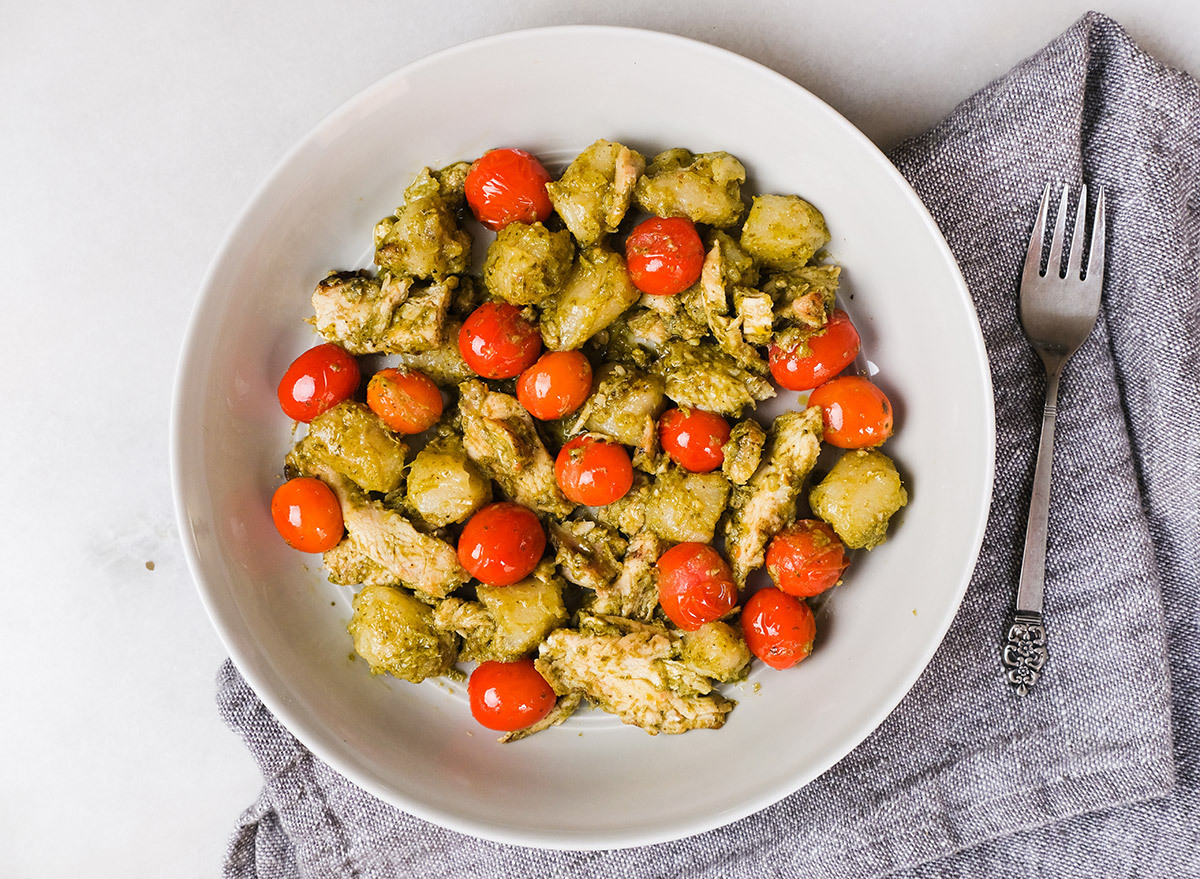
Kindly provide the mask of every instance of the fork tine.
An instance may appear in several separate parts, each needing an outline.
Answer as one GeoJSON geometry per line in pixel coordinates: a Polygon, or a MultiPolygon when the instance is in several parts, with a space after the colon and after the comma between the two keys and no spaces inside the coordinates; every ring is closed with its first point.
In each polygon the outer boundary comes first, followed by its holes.
{"type": "Polygon", "coordinates": [[[1032,279],[1041,276],[1041,260],[1044,243],[1045,228],[1048,211],[1050,188],[1050,182],[1047,183],[1042,196],[1039,210],[1029,242],[1023,273],[1022,285],[1028,285],[1032,279]]]}
{"type": "Polygon", "coordinates": [[[1106,214],[1105,209],[1105,195],[1104,190],[1101,186],[1098,191],[1096,212],[1092,228],[1092,235],[1086,277],[1089,282],[1095,280],[1097,285],[1101,284],[1105,265],[1106,214]]]}
{"type": "Polygon", "coordinates": [[[1066,274],[1066,280],[1081,280],[1081,268],[1082,246],[1086,230],[1087,186],[1083,183],[1080,193],[1066,274]]]}
{"type": "Polygon", "coordinates": [[[1069,188],[1064,185],[1060,200],[1050,252],[1045,274],[1047,276],[1060,277],[1062,268],[1062,254],[1065,235],[1065,226],[1068,203],[1068,196],[1069,188]]]}

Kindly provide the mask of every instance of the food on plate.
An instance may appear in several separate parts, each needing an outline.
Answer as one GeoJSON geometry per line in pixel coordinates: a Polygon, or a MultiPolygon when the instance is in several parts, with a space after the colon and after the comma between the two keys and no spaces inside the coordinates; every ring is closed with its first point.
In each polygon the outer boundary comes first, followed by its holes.
{"type": "Polygon", "coordinates": [[[663,554],[656,563],[660,605],[669,620],[684,631],[694,631],[706,624],[721,619],[736,606],[738,591],[728,564],[714,548],[704,543],[686,542],[677,544],[663,554]]]}
{"type": "Polygon", "coordinates": [[[780,670],[789,668],[811,655],[816,632],[815,618],[808,603],[775,587],[767,587],[754,592],[747,601],[741,615],[741,622],[747,646],[753,655],[771,667],[780,670]]]}
{"type": "Polygon", "coordinates": [[[871,549],[884,541],[891,516],[908,503],[908,495],[893,461],[882,452],[873,449],[846,452],[835,464],[825,478],[810,491],[809,502],[814,513],[830,525],[847,547],[854,549],[871,549]]]}
{"type": "Polygon", "coordinates": [[[541,337],[535,325],[515,306],[509,303],[491,301],[482,304],[463,322],[458,334],[458,346],[463,360],[471,370],[487,379],[501,379],[515,377],[534,364],[541,350],[541,337]]]}
{"type": "Polygon", "coordinates": [[[535,364],[521,373],[517,385],[517,397],[521,404],[536,418],[543,421],[553,421],[575,412],[585,403],[592,390],[593,378],[592,368],[586,356],[577,350],[548,352],[541,356],[535,364]]]}
{"type": "Polygon", "coordinates": [[[315,286],[311,323],[325,343],[296,358],[278,389],[285,414],[306,426],[287,455],[276,523],[289,544],[322,556],[330,581],[356,589],[349,635],[371,671],[411,681],[466,677],[471,713],[512,742],[562,723],[585,701],[651,734],[720,728],[735,704],[722,689],[747,677],[756,661],[783,670],[811,653],[817,623],[807,600],[839,584],[853,550],[877,546],[908,496],[893,462],[877,448],[893,430],[890,403],[872,382],[852,373],[861,342],[848,314],[836,306],[841,271],[824,250],[831,237],[819,209],[796,194],[743,194],[747,168],[730,153],[668,149],[648,161],[632,147],[601,138],[585,149],[555,178],[531,152],[505,147],[438,170],[423,168],[404,191],[403,204],[374,227],[374,267],[333,271],[315,286]],[[758,408],[780,390],[811,391],[806,402],[767,421],[758,408]],[[812,487],[833,446],[851,449],[812,487]],[[364,391],[359,369],[373,370],[364,391]]]}
{"type": "Polygon", "coordinates": [[[555,692],[537,670],[531,659],[521,659],[510,662],[484,661],[472,672],[468,685],[468,694],[472,715],[484,726],[492,730],[512,732],[530,726],[546,717],[554,707],[557,700],[555,692]]]}
{"type": "Polygon", "coordinates": [[[841,574],[849,565],[844,546],[829,525],[821,521],[810,519],[800,519],[781,531],[772,538],[765,555],[766,568],[776,586],[783,592],[800,597],[814,597],[840,582],[841,574]]]}
{"type": "Polygon", "coordinates": [[[360,380],[360,371],[357,359],[337,345],[327,343],[313,347],[296,358],[286,371],[278,386],[277,395],[282,409],[286,415],[296,421],[306,423],[341,402],[350,398],[357,391],[360,380]]]}
{"type": "Polygon", "coordinates": [[[546,220],[553,209],[545,187],[551,180],[550,175],[536,158],[524,150],[505,148],[490,150],[470,165],[463,183],[465,198],[476,219],[486,227],[494,231],[502,229],[511,223],[532,223],[546,220]]]}
{"type": "Polygon", "coordinates": [[[669,296],[683,292],[699,280],[705,259],[705,249],[693,222],[684,217],[651,217],[634,228],[627,238],[625,246],[627,266],[634,285],[645,294],[669,296]]]}
{"type": "Polygon", "coordinates": [[[659,422],[660,439],[663,450],[679,465],[693,473],[707,473],[722,466],[725,458],[723,448],[730,441],[731,431],[728,422],[721,416],[701,410],[674,408],[663,413],[659,422]]]}
{"type": "Polygon", "coordinates": [[[272,517],[277,530],[290,546],[303,552],[320,553],[332,549],[341,541],[344,531],[340,505],[332,490],[320,480],[312,477],[298,477],[287,481],[274,492],[271,504],[272,517]]]}
{"type": "Polygon", "coordinates": [[[812,390],[841,373],[853,362],[860,348],[860,337],[846,313],[840,309],[834,309],[825,325],[796,339],[795,343],[784,349],[775,344],[770,347],[769,359],[772,376],[781,387],[797,391],[812,390]]]}
{"type": "Polygon", "coordinates": [[[824,428],[824,439],[832,445],[846,449],[857,449],[877,446],[891,436],[893,428],[893,414],[890,401],[881,389],[864,376],[844,375],[827,381],[815,389],[809,396],[809,406],[821,409],[824,428]]]}
{"type": "Polygon", "coordinates": [[[443,402],[440,390],[430,378],[420,371],[394,368],[386,368],[378,372],[368,381],[367,400],[369,406],[390,430],[402,435],[419,434],[433,426],[443,413],[443,402]]]}

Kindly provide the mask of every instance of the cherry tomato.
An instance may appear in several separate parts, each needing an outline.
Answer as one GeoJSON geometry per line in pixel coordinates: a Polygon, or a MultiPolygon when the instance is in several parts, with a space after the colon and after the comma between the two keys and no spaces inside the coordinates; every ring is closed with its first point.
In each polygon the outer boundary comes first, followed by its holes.
{"type": "Polygon", "coordinates": [[[407,435],[420,433],[432,427],[443,414],[443,401],[440,390],[430,378],[420,371],[386,368],[376,373],[370,380],[367,387],[367,403],[391,431],[407,435]]]}
{"type": "Polygon", "coordinates": [[[539,329],[525,318],[517,307],[512,304],[492,301],[483,303],[468,316],[459,332],[458,344],[461,355],[470,368],[485,378],[498,379],[514,377],[533,365],[538,358],[542,345],[539,329]]]}
{"type": "Polygon", "coordinates": [[[774,669],[788,669],[811,654],[816,631],[815,620],[811,610],[804,600],[785,593],[774,587],[767,587],[755,592],[746,602],[741,615],[742,628],[746,643],[752,654],[774,669]]]}
{"type": "Polygon", "coordinates": [[[704,247],[692,221],[684,217],[651,217],[635,227],[626,240],[626,256],[629,273],[634,285],[643,292],[655,295],[674,295],[688,288],[699,279],[705,256],[704,247]]]}
{"type": "Polygon", "coordinates": [[[311,477],[299,477],[287,481],[274,492],[271,504],[272,518],[277,529],[286,542],[297,550],[313,553],[325,552],[338,544],[343,536],[344,528],[341,507],[332,490],[321,480],[311,477]]]}
{"type": "Polygon", "coordinates": [[[497,231],[512,222],[532,223],[546,220],[552,211],[552,205],[544,186],[552,180],[549,174],[535,157],[523,150],[507,148],[490,150],[472,164],[465,179],[465,197],[474,215],[487,228],[497,231]]]}
{"type": "Polygon", "coordinates": [[[527,658],[513,662],[486,661],[480,664],[471,675],[468,684],[468,696],[472,714],[477,721],[488,729],[499,731],[513,731],[525,728],[544,718],[555,705],[557,697],[552,688],[538,672],[532,659],[527,658]]]}
{"type": "Polygon", "coordinates": [[[849,564],[841,541],[826,523],[813,519],[805,519],[796,522],[776,535],[768,546],[765,557],[766,567],[776,586],[785,593],[800,597],[816,596],[836,584],[849,564]]]}
{"type": "Polygon", "coordinates": [[[867,448],[879,445],[892,434],[893,416],[890,401],[880,389],[864,377],[851,375],[835,378],[821,385],[809,395],[808,405],[821,407],[823,411],[824,439],[834,446],[847,449],[867,448]]]}
{"type": "Polygon", "coordinates": [[[496,586],[511,585],[527,577],[536,567],[546,547],[545,533],[536,515],[529,509],[516,503],[500,502],[482,507],[470,518],[462,530],[457,547],[459,561],[467,572],[485,584],[496,586]]]}
{"type": "Polygon", "coordinates": [[[733,609],[737,600],[737,590],[729,565],[714,548],[705,543],[680,543],[665,552],[657,561],[659,602],[668,618],[681,629],[691,632],[723,616],[733,609]]]}
{"type": "Polygon", "coordinates": [[[808,354],[804,355],[801,345],[785,350],[771,344],[769,350],[769,363],[772,374],[779,385],[790,390],[801,391],[813,389],[837,375],[853,362],[860,348],[860,337],[847,315],[842,309],[835,309],[825,327],[807,338],[808,354]]]}
{"type": "Polygon", "coordinates": [[[314,418],[352,396],[358,388],[360,376],[357,360],[342,348],[331,342],[313,347],[296,358],[286,371],[278,387],[277,395],[283,412],[293,420],[308,423],[314,418]]]}
{"type": "Polygon", "coordinates": [[[661,445],[671,458],[691,472],[702,473],[709,472],[721,466],[724,460],[723,446],[729,439],[731,430],[727,421],[719,415],[696,409],[670,409],[662,414],[659,425],[661,445]]]}
{"type": "Polygon", "coordinates": [[[585,434],[567,442],[558,454],[555,465],[556,480],[564,495],[574,503],[590,506],[605,506],[623,497],[632,488],[633,472],[630,456],[621,444],[585,434]]]}
{"type": "Polygon", "coordinates": [[[554,420],[576,411],[585,402],[592,389],[592,369],[586,357],[577,350],[547,352],[540,357],[535,364],[521,373],[517,383],[517,398],[528,411],[539,420],[554,420]]]}

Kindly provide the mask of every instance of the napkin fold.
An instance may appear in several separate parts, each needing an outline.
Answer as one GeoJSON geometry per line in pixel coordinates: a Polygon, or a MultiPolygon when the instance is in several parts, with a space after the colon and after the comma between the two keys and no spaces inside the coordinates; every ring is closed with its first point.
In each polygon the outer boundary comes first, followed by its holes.
{"type": "Polygon", "coordinates": [[[896,149],[890,157],[923,198],[962,266],[987,341],[997,412],[997,477],[985,543],[961,610],[929,666],[900,705],[870,737],[826,774],[782,801],[734,824],[677,842],[610,852],[551,852],[497,844],[445,830],[399,811],[359,789],[306,750],[271,715],[229,662],[218,675],[218,707],[264,771],[263,794],[241,817],[224,866],[228,877],[353,876],[810,876],[819,877],[1035,875],[1199,875],[1200,853],[1200,430],[1200,87],[1188,76],[1164,67],[1138,49],[1115,21],[1090,12],[1050,45],[960,105],[942,124],[896,149]],[[1048,554],[1046,609],[1050,656],[1043,678],[1024,699],[1015,696],[999,670],[999,646],[1015,593],[1044,389],[1042,368],[1018,325],[1016,297],[1026,243],[1043,186],[1084,182],[1105,187],[1109,213],[1108,264],[1102,313],[1092,336],[1068,365],[1061,387],[1048,554]]]}

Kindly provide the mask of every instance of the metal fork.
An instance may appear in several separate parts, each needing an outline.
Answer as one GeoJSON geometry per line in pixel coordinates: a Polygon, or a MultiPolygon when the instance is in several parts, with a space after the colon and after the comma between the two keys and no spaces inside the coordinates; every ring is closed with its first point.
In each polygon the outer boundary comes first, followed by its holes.
{"type": "Polygon", "coordinates": [[[1025,334],[1043,362],[1047,376],[1045,402],[1016,605],[1001,656],[1008,681],[1024,696],[1038,679],[1047,660],[1046,634],[1042,616],[1052,461],[1059,380],[1064,365],[1090,335],[1099,313],[1105,258],[1105,206],[1103,189],[1098,192],[1086,271],[1081,264],[1087,201],[1087,185],[1081,188],[1070,252],[1064,275],[1060,272],[1068,205],[1068,188],[1063,187],[1046,272],[1041,271],[1041,263],[1050,195],[1050,185],[1046,186],[1029,245],[1020,288],[1020,318],[1025,334]]]}

